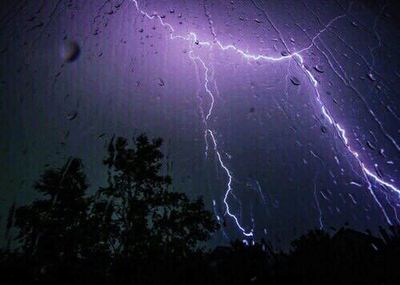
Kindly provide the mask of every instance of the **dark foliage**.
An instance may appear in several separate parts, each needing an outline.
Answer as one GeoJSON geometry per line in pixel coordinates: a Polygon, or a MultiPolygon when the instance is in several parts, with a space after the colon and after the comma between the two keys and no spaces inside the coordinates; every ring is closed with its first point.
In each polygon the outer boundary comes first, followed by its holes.
{"type": "Polygon", "coordinates": [[[46,170],[33,187],[42,197],[29,205],[18,207],[14,204],[10,209],[6,225],[6,237],[11,240],[12,232],[16,233],[13,243],[0,251],[0,279],[2,284],[231,284],[400,284],[398,265],[400,260],[400,227],[381,229],[379,237],[345,228],[340,229],[333,235],[318,230],[312,231],[292,242],[291,250],[286,253],[274,250],[270,244],[264,241],[249,245],[237,241],[228,246],[220,246],[209,252],[202,246],[218,228],[211,213],[205,210],[201,199],[192,201],[185,194],[171,191],[171,177],[162,174],[161,140],[150,140],[142,134],[134,142],[135,148],[129,148],[128,141],[123,138],[111,139],[104,164],[107,168],[107,185],[98,189],[91,197],[87,192],[88,186],[80,159],[70,159],[60,168],[46,170]]]}
{"type": "Polygon", "coordinates": [[[34,187],[42,197],[31,204],[17,208],[13,205],[10,211],[7,223],[7,235],[13,225],[18,233],[15,239],[17,249],[1,252],[1,269],[8,280],[23,283],[81,283],[85,281],[92,283],[123,283],[135,280],[154,282],[161,276],[152,274],[152,267],[158,267],[163,263],[162,271],[170,274],[175,265],[184,264],[183,260],[201,255],[201,243],[208,240],[217,227],[211,213],[205,210],[202,199],[191,201],[185,194],[168,191],[171,181],[169,176],[160,175],[163,155],[160,151],[161,139],[151,141],[142,134],[134,142],[136,148],[129,148],[127,140],[123,138],[112,139],[108,149],[108,155],[104,162],[108,169],[108,185],[97,190],[93,196],[88,196],[88,186],[81,161],[71,158],[63,167],[46,170],[34,187]]]}

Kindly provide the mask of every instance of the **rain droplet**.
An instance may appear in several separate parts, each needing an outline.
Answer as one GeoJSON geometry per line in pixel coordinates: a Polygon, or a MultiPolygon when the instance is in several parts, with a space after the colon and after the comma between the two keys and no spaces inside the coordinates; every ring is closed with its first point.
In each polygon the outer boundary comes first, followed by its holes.
{"type": "Polygon", "coordinates": [[[67,119],[71,121],[75,119],[77,117],[78,113],[79,112],[73,111],[67,114],[67,119]]]}
{"type": "Polygon", "coordinates": [[[80,49],[79,44],[73,41],[67,41],[69,42],[65,42],[62,48],[62,57],[65,62],[72,62],[76,60],[79,57],[80,53],[80,49]]]}
{"type": "Polygon", "coordinates": [[[297,78],[293,76],[290,78],[290,82],[291,81],[293,85],[297,86],[301,84],[300,80],[297,78]]]}
{"type": "Polygon", "coordinates": [[[368,73],[368,78],[372,81],[376,81],[376,80],[375,76],[371,73],[368,73]]]}
{"type": "Polygon", "coordinates": [[[324,73],[324,70],[322,66],[321,65],[317,65],[315,66],[314,67],[314,68],[317,72],[322,73],[324,73]]]}
{"type": "Polygon", "coordinates": [[[366,143],[368,147],[372,150],[375,150],[376,148],[370,141],[366,141],[368,142],[366,143]]]}

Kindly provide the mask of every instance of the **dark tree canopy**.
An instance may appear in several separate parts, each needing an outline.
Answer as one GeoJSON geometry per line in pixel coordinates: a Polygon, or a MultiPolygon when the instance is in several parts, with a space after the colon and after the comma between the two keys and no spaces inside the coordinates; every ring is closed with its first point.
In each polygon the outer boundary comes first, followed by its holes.
{"type": "Polygon", "coordinates": [[[72,271],[75,264],[84,257],[87,244],[85,238],[87,219],[87,212],[90,201],[85,195],[88,186],[81,161],[77,159],[69,159],[63,167],[54,169],[48,169],[34,185],[34,189],[43,196],[31,204],[17,209],[15,215],[15,226],[19,231],[16,239],[21,246],[21,250],[33,276],[43,275],[52,276],[64,276],[66,280],[70,278],[63,274],[72,271]]]}
{"type": "Polygon", "coordinates": [[[97,189],[93,189],[91,196],[81,160],[71,157],[62,167],[47,169],[33,187],[41,197],[28,205],[18,207],[12,204],[6,224],[6,236],[11,239],[13,231],[17,233],[14,245],[0,250],[0,284],[11,284],[200,284],[227,284],[231,285],[256,284],[400,284],[398,265],[400,257],[400,228],[381,229],[379,238],[369,233],[343,228],[333,234],[319,230],[311,231],[292,242],[290,252],[277,251],[267,242],[233,242],[228,246],[220,246],[209,252],[203,246],[218,227],[210,212],[206,210],[201,199],[191,200],[183,193],[172,191],[171,177],[165,174],[162,166],[163,156],[160,150],[162,143],[160,139],[150,140],[143,134],[133,140],[131,148],[126,138],[113,138],[109,144],[106,158],[102,161],[106,167],[107,184],[97,189]]]}
{"type": "Polygon", "coordinates": [[[163,157],[160,148],[162,141],[158,139],[150,141],[146,136],[140,135],[135,141],[135,148],[128,148],[128,141],[123,138],[112,139],[108,149],[108,156],[104,162],[108,167],[108,186],[99,190],[97,203],[104,205],[103,209],[104,217],[110,221],[110,226],[114,231],[110,240],[115,253],[126,255],[145,256],[158,251],[164,254],[184,255],[196,249],[199,243],[209,239],[211,233],[215,231],[217,226],[210,212],[206,211],[202,200],[191,201],[185,194],[168,191],[172,180],[169,176],[160,174],[162,166],[161,161],[163,157]],[[112,218],[109,213],[113,213],[112,218]]]}
{"type": "Polygon", "coordinates": [[[202,242],[206,242],[217,228],[217,224],[214,220],[212,214],[205,209],[202,199],[191,201],[185,194],[171,191],[171,177],[161,174],[163,156],[160,150],[162,139],[149,140],[145,135],[141,135],[134,140],[134,148],[129,148],[127,139],[119,137],[111,140],[104,163],[107,167],[108,185],[98,188],[92,196],[87,193],[88,187],[81,160],[72,157],[60,168],[47,169],[34,185],[34,189],[40,194],[40,198],[29,205],[11,208],[7,228],[14,226],[17,230],[17,252],[23,259],[25,266],[30,269],[27,276],[34,276],[43,281],[52,282],[60,277],[68,283],[76,283],[82,275],[92,278],[91,274],[83,272],[85,268],[90,268],[91,273],[122,275],[132,271],[132,265],[137,272],[144,270],[150,260],[181,260],[201,249],[202,242]]]}
{"type": "Polygon", "coordinates": [[[86,217],[89,201],[85,196],[88,186],[85,175],[82,168],[82,162],[78,159],[69,159],[62,168],[46,170],[34,187],[36,191],[42,194],[42,198],[35,201],[30,205],[18,208],[16,212],[15,225],[19,230],[17,238],[26,252],[30,254],[40,256],[44,258],[61,258],[66,259],[76,257],[82,250],[82,245],[83,228],[86,221],[86,217]]]}

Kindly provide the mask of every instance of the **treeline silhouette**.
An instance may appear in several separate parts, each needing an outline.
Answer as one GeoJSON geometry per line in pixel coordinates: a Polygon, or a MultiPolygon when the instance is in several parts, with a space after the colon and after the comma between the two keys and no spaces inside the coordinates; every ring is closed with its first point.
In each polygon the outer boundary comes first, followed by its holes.
{"type": "Polygon", "coordinates": [[[211,213],[205,209],[202,199],[192,201],[185,194],[170,191],[171,177],[160,174],[162,166],[161,139],[149,140],[144,134],[134,139],[134,147],[130,148],[126,138],[113,138],[109,144],[106,158],[103,162],[107,168],[107,183],[90,196],[87,192],[89,187],[81,160],[72,157],[60,168],[47,169],[33,187],[42,197],[28,205],[17,207],[13,205],[10,209],[6,227],[7,245],[0,252],[0,284],[315,284],[400,284],[400,227],[381,228],[379,237],[347,228],[340,229],[334,235],[318,230],[311,231],[293,242],[289,253],[274,249],[270,243],[263,241],[248,245],[240,241],[234,241],[228,246],[219,246],[212,250],[206,248],[206,242],[219,227],[211,213]]]}

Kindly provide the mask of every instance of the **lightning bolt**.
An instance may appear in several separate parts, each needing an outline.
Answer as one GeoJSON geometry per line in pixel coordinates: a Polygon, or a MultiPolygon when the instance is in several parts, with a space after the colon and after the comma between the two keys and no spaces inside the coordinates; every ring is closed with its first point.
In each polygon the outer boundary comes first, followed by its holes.
{"type": "MultiPolygon", "coordinates": [[[[175,30],[173,26],[165,21],[161,16],[156,13],[149,14],[141,9],[137,0],[131,0],[138,13],[148,19],[157,21],[169,31],[170,40],[181,40],[189,42],[191,50],[188,54],[190,58],[196,66],[198,62],[204,68],[204,88],[211,100],[211,102],[204,120],[206,128],[205,135],[205,139],[210,138],[212,142],[214,151],[218,159],[218,163],[225,173],[228,179],[225,193],[223,201],[225,205],[227,214],[234,220],[236,225],[243,235],[249,237],[253,237],[253,229],[247,231],[241,224],[237,216],[232,213],[228,201],[229,195],[232,195],[232,173],[226,165],[222,157],[214,131],[209,128],[207,123],[212,115],[215,101],[214,95],[209,86],[209,69],[204,61],[198,56],[194,55],[193,47],[196,45],[209,47],[211,49],[215,47],[223,51],[232,51],[246,59],[256,61],[278,62],[290,60],[294,60],[308,79],[313,88],[315,96],[315,100],[323,116],[335,130],[348,152],[359,166],[362,174],[367,183],[369,192],[382,212],[388,224],[393,225],[385,210],[373,191],[372,184],[374,182],[385,188],[390,190],[400,196],[400,189],[395,185],[378,176],[375,172],[368,168],[361,158],[359,153],[353,148],[347,136],[345,128],[335,119],[321,98],[318,82],[312,73],[306,67],[302,53],[309,50],[314,45],[314,41],[336,21],[345,16],[343,15],[334,18],[321,30],[313,37],[310,45],[297,52],[290,53],[277,57],[270,56],[263,54],[253,54],[245,51],[233,45],[225,45],[216,38],[212,41],[200,41],[196,33],[191,31],[185,36],[175,34],[175,30]]],[[[208,150],[207,142],[206,146],[208,150]]]]}

